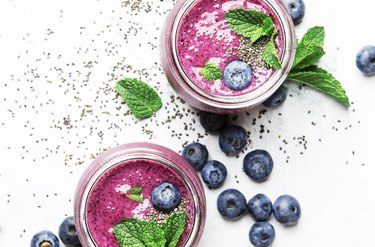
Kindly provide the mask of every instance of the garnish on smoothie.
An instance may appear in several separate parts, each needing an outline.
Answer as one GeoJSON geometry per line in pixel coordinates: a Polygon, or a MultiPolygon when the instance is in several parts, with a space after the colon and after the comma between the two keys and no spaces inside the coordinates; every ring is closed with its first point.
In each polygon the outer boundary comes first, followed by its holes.
{"type": "Polygon", "coordinates": [[[164,222],[159,224],[154,221],[144,221],[134,218],[126,218],[114,227],[114,232],[117,239],[120,247],[135,246],[173,247],[177,246],[177,244],[182,233],[183,233],[186,221],[186,212],[177,212],[171,214],[164,222]]]}
{"type": "Polygon", "coordinates": [[[225,19],[229,27],[237,34],[249,39],[253,43],[257,42],[261,38],[265,37],[269,39],[263,51],[262,57],[268,66],[276,69],[280,69],[281,65],[274,42],[275,36],[278,32],[277,28],[274,28],[274,23],[270,16],[260,11],[255,10],[233,9],[234,10],[229,10],[229,12],[225,14],[225,19]]]}
{"type": "Polygon", "coordinates": [[[129,191],[131,192],[128,195],[127,193],[127,198],[128,198],[134,201],[139,202],[143,202],[144,199],[142,195],[141,194],[143,190],[143,188],[141,187],[131,187],[129,191]]]}
{"type": "Polygon", "coordinates": [[[331,74],[325,70],[315,65],[325,53],[323,49],[324,40],[325,34],[324,27],[316,26],[309,29],[300,41],[297,43],[295,60],[291,70],[287,77],[287,80],[306,85],[316,89],[326,94],[331,96],[346,107],[350,106],[349,100],[340,82],[331,74]]]}
{"type": "Polygon", "coordinates": [[[200,74],[208,81],[214,81],[220,79],[222,79],[222,73],[219,66],[214,63],[210,62],[206,62],[204,66],[205,67],[199,68],[199,70],[200,74]]]}

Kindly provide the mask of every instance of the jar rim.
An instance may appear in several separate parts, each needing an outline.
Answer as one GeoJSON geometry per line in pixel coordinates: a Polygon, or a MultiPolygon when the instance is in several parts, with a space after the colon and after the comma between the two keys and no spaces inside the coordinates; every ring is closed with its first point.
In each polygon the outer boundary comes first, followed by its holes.
{"type": "Polygon", "coordinates": [[[210,93],[196,85],[189,77],[183,68],[180,61],[177,48],[178,44],[177,40],[178,30],[183,18],[189,11],[200,0],[186,0],[181,7],[178,12],[172,26],[171,40],[172,56],[178,72],[185,82],[181,87],[192,97],[197,98],[205,104],[213,107],[217,107],[223,109],[227,109],[248,108],[259,104],[264,101],[273,94],[286,78],[293,64],[295,53],[296,40],[295,35],[294,25],[288,12],[283,3],[278,0],[260,0],[267,5],[267,8],[271,10],[272,14],[280,24],[281,34],[283,38],[282,47],[281,68],[274,71],[270,77],[261,86],[250,92],[240,95],[233,96],[231,95],[221,95],[210,93]]]}

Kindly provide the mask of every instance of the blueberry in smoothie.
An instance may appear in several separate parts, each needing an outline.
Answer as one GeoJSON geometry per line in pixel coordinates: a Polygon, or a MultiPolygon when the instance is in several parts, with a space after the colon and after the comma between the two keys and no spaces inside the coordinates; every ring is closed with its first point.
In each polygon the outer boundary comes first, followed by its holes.
{"type": "Polygon", "coordinates": [[[224,72],[224,84],[229,88],[233,90],[238,91],[243,89],[249,86],[253,77],[251,68],[249,64],[241,60],[236,60],[232,61],[225,67],[224,72]]]}

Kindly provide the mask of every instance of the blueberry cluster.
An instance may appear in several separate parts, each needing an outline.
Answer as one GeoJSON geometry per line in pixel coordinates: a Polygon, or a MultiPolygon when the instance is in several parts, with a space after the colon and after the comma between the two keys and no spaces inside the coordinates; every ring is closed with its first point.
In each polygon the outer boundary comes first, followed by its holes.
{"type": "MultiPolygon", "coordinates": [[[[221,192],[217,199],[217,208],[220,214],[225,218],[229,220],[236,220],[248,213],[255,221],[249,232],[249,239],[252,244],[257,247],[265,247],[270,245],[273,241],[275,237],[275,232],[274,228],[268,221],[273,214],[277,221],[284,225],[293,225],[297,223],[301,214],[301,208],[299,203],[292,195],[281,195],[272,203],[270,199],[264,194],[257,194],[247,201],[245,196],[238,190],[233,188],[229,188],[221,192]]],[[[221,150],[229,156],[234,156],[239,154],[248,143],[247,134],[245,129],[237,125],[229,124],[229,116],[214,113],[204,112],[200,112],[200,122],[203,128],[209,133],[219,134],[219,145],[221,150]]],[[[210,188],[219,188],[224,182],[227,176],[227,170],[224,164],[216,160],[209,160],[209,153],[205,145],[195,142],[187,145],[182,151],[182,155],[196,170],[201,172],[203,182],[210,188]]],[[[244,156],[243,163],[243,171],[250,179],[256,182],[262,182],[268,179],[273,169],[273,160],[271,154],[265,150],[257,149],[249,152],[244,156]]],[[[287,94],[284,87],[269,100],[270,107],[275,107],[281,103],[286,99],[282,95],[287,94]]]]}
{"type": "Polygon", "coordinates": [[[217,201],[217,208],[220,214],[225,218],[231,220],[236,220],[242,217],[248,212],[255,222],[250,229],[249,234],[249,239],[252,244],[257,247],[265,247],[270,245],[273,241],[275,237],[275,231],[273,226],[268,221],[273,214],[276,220],[283,225],[295,225],[298,221],[301,215],[301,208],[299,203],[293,196],[285,194],[278,197],[273,204],[267,196],[263,194],[257,194],[247,201],[244,195],[236,189],[231,188],[223,191],[219,194],[217,201]]]}
{"type": "Polygon", "coordinates": [[[59,247],[60,245],[59,239],[63,242],[66,247],[82,247],[80,241],[76,232],[76,229],[73,217],[69,216],[63,220],[59,227],[58,233],[58,237],[52,232],[48,230],[44,230],[37,233],[32,237],[30,247],[59,247]]]}

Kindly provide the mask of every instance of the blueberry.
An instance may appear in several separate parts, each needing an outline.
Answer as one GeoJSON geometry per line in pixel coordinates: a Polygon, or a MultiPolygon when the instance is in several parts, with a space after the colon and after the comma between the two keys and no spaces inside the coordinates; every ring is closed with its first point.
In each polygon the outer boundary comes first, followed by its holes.
{"type": "Polygon", "coordinates": [[[274,216],[279,223],[286,225],[293,225],[297,223],[300,217],[301,213],[301,208],[299,203],[293,196],[287,195],[282,195],[277,198],[273,205],[273,210],[274,216]]]}
{"type": "Polygon", "coordinates": [[[270,223],[266,222],[257,222],[252,225],[252,226],[249,232],[249,238],[251,243],[256,247],[266,247],[271,245],[274,240],[275,236],[275,232],[274,228],[270,223]]]}
{"type": "Polygon", "coordinates": [[[305,5],[303,1],[304,0],[282,0],[288,11],[292,19],[294,24],[297,24],[301,22],[305,14],[305,5]]]}
{"type": "Polygon", "coordinates": [[[191,143],[184,148],[182,152],[182,155],[197,171],[201,169],[206,163],[208,159],[208,154],[209,156],[206,146],[199,143],[191,143]]]}
{"type": "Polygon", "coordinates": [[[224,70],[224,77],[223,75],[224,84],[229,88],[236,91],[239,91],[249,86],[251,82],[253,76],[252,74],[252,70],[249,64],[241,60],[236,60],[232,61],[228,64],[227,65],[224,70]]]}
{"type": "Polygon", "coordinates": [[[356,65],[359,70],[366,75],[374,75],[375,73],[375,46],[366,46],[359,50],[359,51],[356,56],[356,65]]]}
{"type": "Polygon", "coordinates": [[[217,188],[221,186],[224,182],[227,176],[227,170],[225,166],[225,165],[218,161],[214,160],[210,160],[203,166],[201,174],[203,181],[207,184],[209,188],[217,188]]]}
{"type": "Polygon", "coordinates": [[[266,195],[259,193],[252,197],[248,202],[247,207],[250,214],[255,221],[266,221],[271,217],[273,209],[272,203],[271,201],[266,195]]]}
{"type": "Polygon", "coordinates": [[[55,234],[50,231],[46,230],[44,230],[37,233],[32,237],[30,247],[58,247],[60,246],[58,238],[55,234]]]}
{"type": "Polygon", "coordinates": [[[220,132],[219,137],[219,145],[221,150],[226,154],[230,156],[234,156],[240,153],[247,143],[247,133],[245,129],[243,127],[235,125],[228,125],[224,130],[220,132]]]}
{"type": "Polygon", "coordinates": [[[58,234],[60,239],[65,245],[66,246],[77,247],[81,247],[82,246],[78,237],[76,230],[74,219],[71,215],[70,217],[65,218],[61,224],[60,223],[58,234]]]}
{"type": "Polygon", "coordinates": [[[170,183],[165,182],[153,188],[151,195],[151,200],[153,204],[154,207],[158,210],[164,212],[169,212],[178,206],[181,201],[181,194],[177,187],[174,185],[170,183]]]}
{"type": "Polygon", "coordinates": [[[280,105],[286,100],[287,96],[288,88],[283,85],[281,85],[267,100],[263,102],[263,105],[268,108],[274,108],[280,105]]]}
{"type": "Polygon", "coordinates": [[[243,194],[239,191],[235,189],[228,189],[223,191],[219,194],[219,195],[217,199],[217,207],[220,214],[224,217],[231,220],[236,220],[243,216],[246,212],[246,200],[243,194]]]}
{"type": "Polygon", "coordinates": [[[252,179],[257,182],[261,182],[266,180],[269,176],[271,174],[273,167],[273,161],[271,156],[267,151],[259,149],[250,152],[244,157],[243,164],[243,169],[246,174],[247,175],[252,179]]]}
{"type": "Polygon", "coordinates": [[[227,114],[220,114],[202,111],[201,113],[200,111],[199,117],[200,123],[205,130],[210,133],[216,133],[220,131],[226,127],[229,121],[229,115],[227,114]]]}

